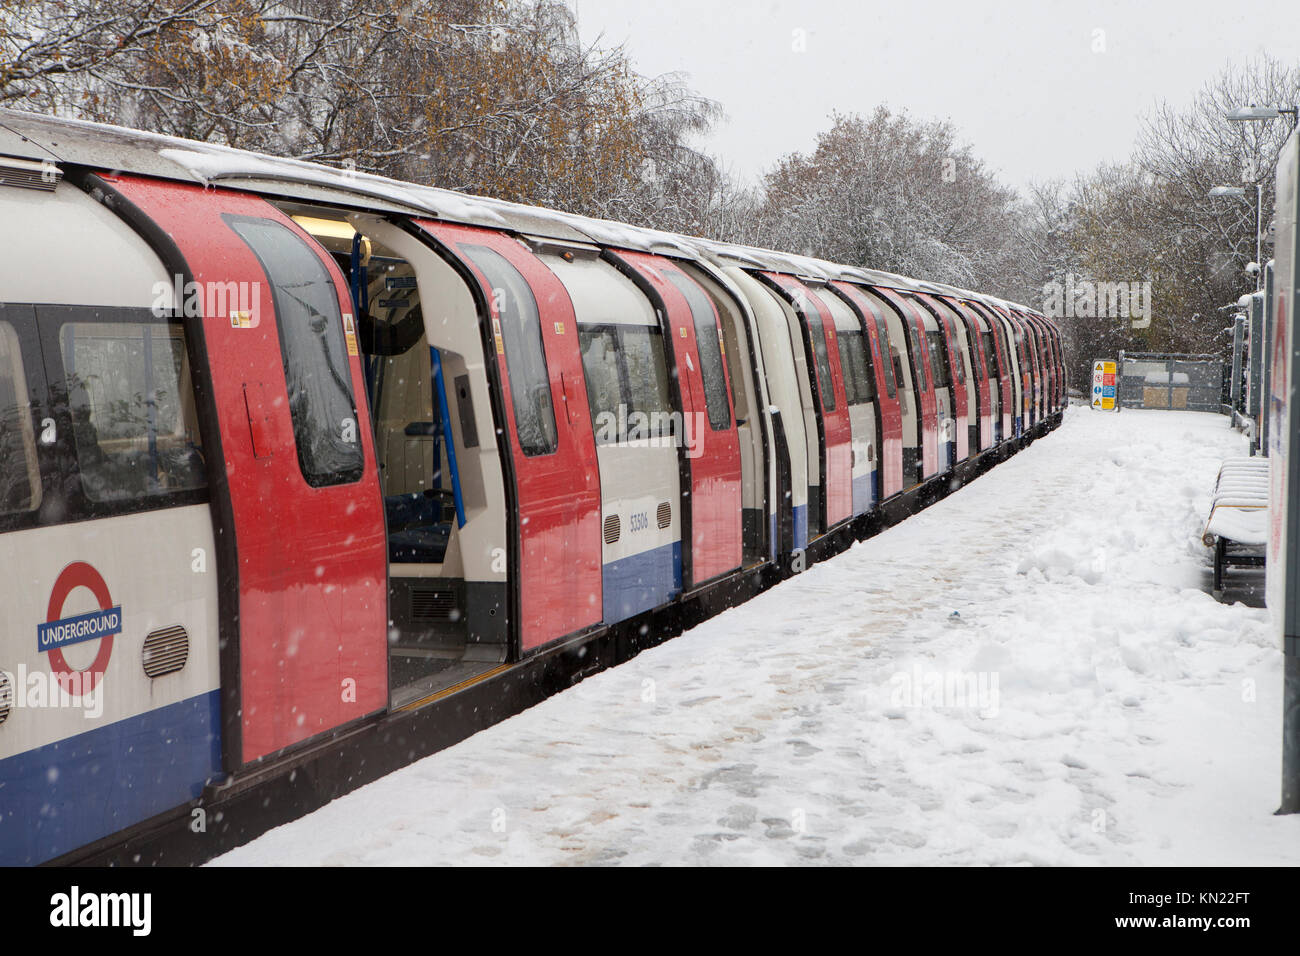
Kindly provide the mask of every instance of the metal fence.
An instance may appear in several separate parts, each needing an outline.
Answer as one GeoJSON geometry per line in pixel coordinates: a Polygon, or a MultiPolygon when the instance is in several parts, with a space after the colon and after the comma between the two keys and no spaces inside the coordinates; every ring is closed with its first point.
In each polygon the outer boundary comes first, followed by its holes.
{"type": "Polygon", "coordinates": [[[1121,353],[1118,389],[1119,406],[1128,408],[1173,409],[1221,412],[1224,401],[1224,362],[1217,356],[1149,353],[1121,353]]]}

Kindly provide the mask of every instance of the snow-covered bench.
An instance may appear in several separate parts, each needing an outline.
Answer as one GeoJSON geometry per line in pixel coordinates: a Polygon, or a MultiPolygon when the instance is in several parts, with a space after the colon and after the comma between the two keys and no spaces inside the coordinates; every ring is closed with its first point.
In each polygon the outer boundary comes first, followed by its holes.
{"type": "Polygon", "coordinates": [[[1269,461],[1262,457],[1227,459],[1221,467],[1214,491],[1210,513],[1202,537],[1205,546],[1214,548],[1214,594],[1222,593],[1224,572],[1228,566],[1259,567],[1265,563],[1264,549],[1268,533],[1269,461]]]}

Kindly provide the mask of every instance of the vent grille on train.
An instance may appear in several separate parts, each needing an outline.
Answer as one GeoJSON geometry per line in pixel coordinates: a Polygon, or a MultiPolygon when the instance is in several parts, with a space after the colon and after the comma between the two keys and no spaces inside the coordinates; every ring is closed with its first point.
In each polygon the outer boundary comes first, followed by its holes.
{"type": "Polygon", "coordinates": [[[0,724],[4,723],[8,718],[14,702],[14,687],[7,672],[0,671],[0,724]]]}
{"type": "Polygon", "coordinates": [[[46,164],[13,158],[0,159],[0,185],[49,192],[53,192],[62,177],[62,171],[52,163],[46,164]]]}
{"type": "Polygon", "coordinates": [[[671,505],[667,502],[663,502],[658,505],[657,512],[657,525],[659,529],[667,529],[671,523],[671,505]]]}
{"type": "Polygon", "coordinates": [[[151,678],[156,678],[180,671],[187,662],[189,650],[189,635],[183,626],[175,625],[152,631],[144,640],[142,651],[142,662],[145,673],[151,678]]]}
{"type": "Polygon", "coordinates": [[[455,591],[428,587],[412,587],[410,591],[410,617],[414,621],[454,620],[457,615],[457,599],[455,591]]]}
{"type": "Polygon", "coordinates": [[[603,529],[604,540],[606,544],[613,544],[619,540],[621,533],[621,522],[619,516],[615,514],[609,516],[604,520],[603,529]]]}

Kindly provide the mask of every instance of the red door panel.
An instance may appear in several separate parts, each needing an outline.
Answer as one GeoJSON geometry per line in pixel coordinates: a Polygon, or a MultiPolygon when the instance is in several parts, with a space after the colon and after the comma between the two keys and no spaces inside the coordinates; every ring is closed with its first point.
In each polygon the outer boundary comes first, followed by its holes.
{"type": "Polygon", "coordinates": [[[940,326],[947,347],[955,424],[955,462],[963,460],[970,455],[968,422],[970,413],[966,387],[964,365],[955,328],[947,310],[932,297],[924,293],[917,293],[917,297],[928,305],[940,326]]]}
{"type": "Polygon", "coordinates": [[[994,345],[993,350],[1000,384],[1001,398],[999,403],[1001,424],[1001,440],[1006,440],[1012,437],[1014,411],[1012,405],[1014,390],[1009,362],[1009,354],[1006,350],[1006,339],[1004,327],[1001,321],[987,306],[972,303],[971,308],[980,311],[989,327],[994,345]]]}
{"type": "Polygon", "coordinates": [[[976,387],[978,410],[978,449],[972,449],[973,452],[987,448],[992,444],[992,428],[991,395],[989,372],[985,359],[979,322],[974,313],[958,300],[947,297],[943,297],[961,318],[966,328],[968,344],[971,352],[972,370],[976,378],[976,387]]]}
{"type": "Polygon", "coordinates": [[[851,284],[836,280],[830,285],[842,294],[858,314],[868,340],[876,383],[876,401],[879,417],[879,466],[881,474],[880,499],[887,498],[903,489],[902,458],[902,417],[896,382],[894,396],[890,397],[886,375],[892,376],[892,369],[887,372],[889,358],[880,340],[881,330],[885,328],[885,317],[878,313],[873,303],[851,284]]]}
{"type": "Polygon", "coordinates": [[[239,743],[237,762],[249,762],[382,708],[387,704],[387,554],[376,459],[369,423],[360,359],[349,332],[352,306],[345,281],[332,260],[290,219],[258,196],[128,176],[106,178],[175,242],[207,304],[201,319],[221,437],[238,560],[238,617],[239,743]],[[277,313],[269,269],[224,216],[279,224],[304,243],[329,275],[343,322],[339,332],[348,343],[346,374],[354,405],[353,438],[361,443],[364,465],[359,479],[314,487],[304,478],[291,412],[279,326],[290,319],[277,313]],[[227,307],[215,313],[216,289],[227,307]],[[243,296],[238,308],[224,296],[243,296]]]}
{"type": "Polygon", "coordinates": [[[811,335],[811,323],[818,322],[825,339],[831,382],[824,381],[821,369],[810,343],[805,343],[811,375],[815,375],[820,395],[833,396],[834,410],[826,411],[828,403],[823,399],[820,412],[824,435],[823,462],[823,496],[827,529],[852,516],[852,450],[850,418],[840,365],[838,341],[831,313],[813,290],[795,278],[777,273],[763,273],[766,277],[778,284],[794,301],[802,323],[808,324],[811,335]]]}
{"type": "MultiPolygon", "coordinates": [[[[716,309],[702,288],[675,264],[660,256],[621,250],[617,256],[637,271],[659,297],[667,312],[667,334],[673,344],[677,376],[689,438],[697,445],[686,457],[690,483],[689,507],[691,535],[689,561],[684,562],[689,574],[686,590],[739,567],[742,562],[742,529],[741,458],[725,358],[721,352],[722,334],[716,309]],[[696,310],[707,311],[719,344],[718,358],[725,388],[725,426],[715,428],[708,407],[695,315],[688,293],[696,310]]],[[[715,408],[712,415],[722,426],[723,409],[715,408]]]]}
{"type": "MultiPolygon", "coordinates": [[[[934,391],[922,316],[916,311],[918,307],[912,302],[888,288],[876,287],[875,291],[897,307],[910,340],[908,347],[917,365],[925,364],[924,369],[917,370],[924,378],[924,388],[920,388],[917,403],[921,413],[921,450],[923,478],[928,478],[938,473],[938,442],[937,401],[934,391]]],[[[920,379],[914,373],[914,383],[920,385],[920,379]]]]}
{"type": "Polygon", "coordinates": [[[416,223],[462,261],[479,283],[490,314],[507,438],[501,446],[511,457],[520,567],[511,570],[518,589],[520,647],[524,653],[601,622],[602,612],[600,485],[591,415],[584,386],[574,307],[565,287],[550,269],[515,238],[494,230],[420,220],[416,223]],[[494,293],[494,282],[468,255],[466,247],[485,247],[503,258],[526,282],[537,306],[555,428],[555,450],[545,454],[525,454],[515,424],[515,409],[501,323],[513,318],[498,311],[505,300],[494,293]]]}

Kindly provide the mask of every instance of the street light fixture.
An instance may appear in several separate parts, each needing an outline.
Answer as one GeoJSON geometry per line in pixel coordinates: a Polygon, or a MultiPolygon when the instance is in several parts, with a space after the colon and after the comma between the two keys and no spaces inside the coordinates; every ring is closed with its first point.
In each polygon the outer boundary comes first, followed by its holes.
{"type": "Polygon", "coordinates": [[[1296,107],[1251,106],[1239,107],[1226,112],[1226,117],[1229,121],[1238,122],[1245,122],[1275,119],[1284,114],[1290,114],[1294,128],[1298,115],[1296,107]]]}
{"type": "MultiPolygon", "coordinates": [[[[1259,265],[1262,261],[1262,182],[1256,182],[1256,238],[1257,252],[1255,262],[1250,264],[1256,267],[1252,270],[1249,265],[1246,272],[1253,272],[1256,278],[1256,292],[1262,288],[1262,270],[1259,265]]],[[[1212,198],[1229,197],[1245,198],[1246,192],[1244,187],[1228,186],[1216,186],[1209,191],[1208,196],[1212,198]]]]}

